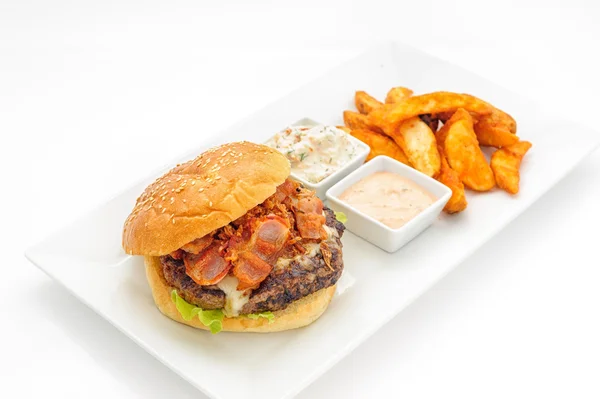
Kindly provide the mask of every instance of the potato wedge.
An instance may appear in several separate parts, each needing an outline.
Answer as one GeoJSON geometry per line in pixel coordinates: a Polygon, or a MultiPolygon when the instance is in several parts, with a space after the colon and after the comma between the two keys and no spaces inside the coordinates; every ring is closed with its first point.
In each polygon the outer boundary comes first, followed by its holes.
{"type": "Polygon", "coordinates": [[[377,132],[382,133],[381,129],[377,126],[373,125],[367,115],[364,115],[350,110],[346,110],[343,114],[344,124],[352,130],[357,129],[365,129],[372,130],[377,132]]]}
{"type": "Polygon", "coordinates": [[[366,159],[368,161],[378,155],[386,155],[403,163],[410,166],[407,157],[401,148],[390,138],[386,135],[365,129],[353,129],[350,134],[367,145],[372,149],[366,159]]]}
{"type": "Polygon", "coordinates": [[[388,91],[385,101],[386,104],[397,103],[403,100],[412,96],[413,92],[412,90],[404,87],[394,87],[388,91]]]}
{"type": "MultiPolygon", "coordinates": [[[[413,92],[412,90],[404,87],[394,87],[388,92],[385,100],[386,104],[391,104],[400,102],[412,96],[413,92]]],[[[426,123],[434,134],[438,129],[439,121],[436,117],[431,114],[422,114],[424,115],[419,115],[422,121],[426,123]]]]}
{"type": "Polygon", "coordinates": [[[493,111],[493,107],[485,102],[471,95],[448,92],[434,92],[432,93],[410,97],[396,104],[386,104],[382,107],[376,109],[368,115],[374,125],[379,126],[386,134],[394,130],[404,121],[418,115],[427,114],[436,114],[450,111],[454,111],[460,108],[482,115],[487,115],[493,111]]]}
{"type": "Polygon", "coordinates": [[[491,159],[491,166],[498,186],[513,195],[519,193],[520,173],[519,171],[522,159],[532,145],[530,142],[524,141],[517,142],[519,143],[504,147],[494,152],[491,159]]]}
{"type": "Polygon", "coordinates": [[[479,123],[485,122],[484,124],[494,127],[502,128],[508,130],[511,134],[516,134],[517,130],[517,125],[515,120],[512,116],[505,112],[499,109],[494,107],[493,112],[487,115],[481,117],[479,123]]]}
{"type": "Polygon", "coordinates": [[[351,133],[351,128],[350,128],[346,126],[338,126],[340,125],[336,126],[336,128],[341,130],[349,134],[351,133]]]}
{"type": "Polygon", "coordinates": [[[499,148],[512,145],[520,141],[516,135],[516,121],[508,114],[498,109],[494,109],[493,113],[481,117],[474,127],[480,145],[485,146],[490,146],[499,148]]]}
{"type": "MultiPolygon", "coordinates": [[[[516,131],[516,121],[508,114],[490,105],[494,110],[489,114],[480,116],[475,113],[470,113],[474,120],[474,129],[478,139],[480,146],[490,146],[499,148],[513,144],[519,141],[518,137],[515,135],[516,131]]],[[[443,112],[436,115],[443,123],[452,117],[453,112],[443,112]]]]}
{"type": "Polygon", "coordinates": [[[437,147],[435,136],[429,126],[417,116],[402,123],[399,128],[390,135],[407,156],[410,163],[414,168],[431,177],[437,175],[440,170],[440,156],[437,147]]]}
{"type": "Polygon", "coordinates": [[[495,186],[495,181],[493,172],[479,146],[473,127],[473,121],[471,115],[465,110],[460,107],[454,114],[444,125],[438,132],[436,136],[438,142],[442,147],[451,168],[457,172],[464,185],[471,189],[478,191],[487,191],[491,189],[495,186]]]}
{"type": "MultiPolygon", "coordinates": [[[[449,112],[444,112],[436,114],[433,114],[433,116],[443,123],[446,123],[453,115],[455,111],[447,111],[449,112]]],[[[478,123],[480,117],[477,113],[473,112],[469,112],[473,120],[474,125],[478,123]]]]}
{"type": "Polygon", "coordinates": [[[478,139],[479,144],[482,146],[488,146],[492,147],[501,148],[512,145],[518,142],[519,138],[514,134],[505,129],[485,126],[480,122],[474,125],[474,129],[478,139]]]}
{"type": "Polygon", "coordinates": [[[358,111],[362,114],[366,115],[370,113],[374,110],[383,106],[384,104],[379,101],[367,93],[363,91],[357,91],[355,94],[355,104],[358,111]]]}
{"type": "Polygon", "coordinates": [[[448,213],[455,213],[463,211],[467,207],[467,203],[464,186],[457,172],[452,169],[448,163],[442,147],[438,145],[438,150],[440,154],[441,162],[441,167],[440,172],[436,179],[443,184],[452,190],[452,195],[443,210],[448,213]]]}

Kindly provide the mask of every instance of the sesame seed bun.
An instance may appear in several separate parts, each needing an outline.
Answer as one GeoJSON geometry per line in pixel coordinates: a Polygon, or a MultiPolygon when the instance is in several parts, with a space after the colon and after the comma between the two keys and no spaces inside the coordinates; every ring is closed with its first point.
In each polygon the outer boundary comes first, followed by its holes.
{"type": "MultiPolygon", "coordinates": [[[[223,322],[223,331],[238,332],[258,332],[262,333],[283,331],[303,327],[310,324],[319,318],[327,308],[335,292],[337,286],[333,285],[306,296],[289,304],[285,309],[273,312],[275,316],[274,322],[270,323],[264,318],[252,319],[243,316],[235,317],[224,317],[223,322]]],[[[171,298],[172,287],[170,287],[164,278],[159,257],[145,256],[146,275],[152,291],[153,298],[159,310],[166,316],[180,323],[199,329],[208,330],[196,317],[188,321],[182,318],[171,298]]]]}
{"type": "Polygon", "coordinates": [[[234,142],[210,149],[196,158],[176,167],[152,183],[137,200],[134,209],[125,222],[122,240],[123,247],[127,253],[135,255],[161,256],[174,251],[186,244],[232,222],[276,192],[276,187],[284,182],[290,173],[290,162],[279,152],[267,146],[246,142],[234,142]]]}

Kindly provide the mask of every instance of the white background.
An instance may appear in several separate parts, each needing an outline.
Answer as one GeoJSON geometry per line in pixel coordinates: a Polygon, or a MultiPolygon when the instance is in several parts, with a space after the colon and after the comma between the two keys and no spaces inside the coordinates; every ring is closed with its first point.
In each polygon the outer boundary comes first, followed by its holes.
{"type": "MultiPolygon", "coordinates": [[[[1,1],[0,6],[0,199],[2,262],[0,284],[0,397],[119,398],[205,398],[201,394],[24,260],[23,250],[186,150],[186,143],[196,143],[352,57],[374,42],[395,38],[449,60],[534,99],[583,124],[595,125],[598,113],[600,12],[596,1],[393,1],[393,8],[370,0],[359,3],[315,1],[274,2],[216,1],[1,1]]],[[[599,241],[600,151],[595,152],[549,193],[457,269],[306,390],[299,398],[365,397],[459,398],[554,397],[600,398],[600,280],[599,241]]],[[[258,383],[268,390],[268,376],[258,383]]],[[[563,132],[568,146],[570,131],[563,132]]]]}

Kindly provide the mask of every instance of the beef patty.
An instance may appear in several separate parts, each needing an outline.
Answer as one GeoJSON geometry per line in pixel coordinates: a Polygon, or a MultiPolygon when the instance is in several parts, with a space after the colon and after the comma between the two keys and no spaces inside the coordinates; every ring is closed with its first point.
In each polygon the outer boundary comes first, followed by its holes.
{"type": "MultiPolygon", "coordinates": [[[[268,277],[250,295],[249,300],[241,310],[241,314],[248,314],[285,309],[290,303],[324,288],[331,286],[337,282],[343,270],[342,247],[340,239],[344,230],[344,225],[335,219],[334,212],[325,207],[326,225],[337,233],[338,237],[333,237],[327,241],[327,245],[332,254],[328,265],[325,261],[321,252],[313,256],[304,255],[301,259],[291,261],[287,266],[280,268],[274,268],[268,277]]],[[[219,309],[225,306],[225,293],[216,286],[200,286],[187,275],[183,261],[175,259],[168,254],[160,258],[165,279],[169,285],[177,289],[179,294],[188,302],[204,309],[219,309]]]]}

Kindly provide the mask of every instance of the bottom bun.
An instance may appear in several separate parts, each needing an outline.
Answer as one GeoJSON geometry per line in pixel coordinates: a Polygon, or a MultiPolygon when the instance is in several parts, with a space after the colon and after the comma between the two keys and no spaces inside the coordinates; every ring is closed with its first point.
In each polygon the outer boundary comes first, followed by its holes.
{"type": "MultiPolygon", "coordinates": [[[[316,292],[291,303],[283,310],[273,312],[276,318],[270,324],[266,318],[250,319],[243,316],[231,318],[227,317],[223,319],[223,331],[240,332],[258,332],[262,333],[283,331],[302,327],[312,323],[321,316],[328,306],[335,292],[335,285],[316,292]]],[[[196,317],[189,321],[184,320],[171,299],[171,292],[173,288],[167,284],[162,272],[162,266],[159,257],[145,256],[146,273],[155,303],[160,311],[166,316],[180,323],[199,329],[208,330],[196,317]]]]}

